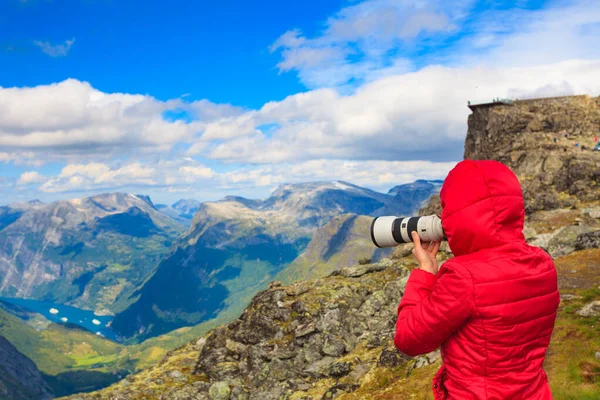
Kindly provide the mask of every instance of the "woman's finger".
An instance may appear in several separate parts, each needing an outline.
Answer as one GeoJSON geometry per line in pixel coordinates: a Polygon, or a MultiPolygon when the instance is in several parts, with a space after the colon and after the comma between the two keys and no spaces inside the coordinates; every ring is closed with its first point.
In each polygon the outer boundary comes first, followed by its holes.
{"type": "Polygon", "coordinates": [[[441,245],[441,241],[434,241],[436,242],[431,242],[432,244],[430,251],[434,256],[438,253],[439,250],[441,245]]]}
{"type": "Polygon", "coordinates": [[[416,232],[414,230],[412,233],[412,237],[414,245],[415,250],[419,252],[420,251],[422,250],[422,246],[421,243],[420,238],[416,232]]]}

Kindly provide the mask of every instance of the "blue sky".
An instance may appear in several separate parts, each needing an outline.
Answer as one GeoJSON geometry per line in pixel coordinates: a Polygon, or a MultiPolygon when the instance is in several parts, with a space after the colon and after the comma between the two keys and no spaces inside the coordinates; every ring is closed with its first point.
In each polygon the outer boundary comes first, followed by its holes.
{"type": "Polygon", "coordinates": [[[45,202],[115,190],[149,194],[157,202],[171,203],[182,197],[210,201],[231,194],[262,198],[283,182],[341,179],[381,191],[418,178],[441,179],[462,155],[468,110],[465,102],[502,97],[530,97],[566,94],[600,95],[600,52],[595,44],[600,33],[600,4],[596,1],[469,1],[402,0],[250,2],[244,1],[4,0],[0,8],[0,204],[39,198],[45,202]]]}
{"type": "Polygon", "coordinates": [[[96,0],[28,0],[24,2],[8,0],[0,4],[0,22],[3,34],[0,44],[5,50],[10,45],[16,50],[0,52],[0,62],[3,67],[1,86],[34,86],[74,78],[92,83],[100,91],[149,94],[165,101],[188,93],[190,99],[209,99],[217,103],[230,103],[258,108],[267,101],[280,99],[304,89],[293,74],[279,74],[275,65],[280,57],[269,52],[268,46],[291,26],[313,33],[318,27],[318,23],[343,6],[343,1],[265,1],[251,2],[227,0],[219,1],[201,1],[179,0],[170,1],[96,0]],[[49,57],[32,43],[37,40],[58,44],[74,38],[75,42],[65,57],[49,57]]]}

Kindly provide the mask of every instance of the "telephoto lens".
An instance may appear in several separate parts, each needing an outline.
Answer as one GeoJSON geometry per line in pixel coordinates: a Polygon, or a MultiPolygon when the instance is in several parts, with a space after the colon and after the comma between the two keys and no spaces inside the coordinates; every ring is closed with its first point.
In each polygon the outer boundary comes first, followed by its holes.
{"type": "Polygon", "coordinates": [[[430,216],[423,216],[400,218],[393,216],[384,216],[375,218],[372,223],[370,231],[372,240],[375,245],[380,248],[396,246],[400,244],[412,242],[412,232],[416,230],[422,242],[441,241],[446,239],[443,230],[441,220],[436,214],[430,216]]]}

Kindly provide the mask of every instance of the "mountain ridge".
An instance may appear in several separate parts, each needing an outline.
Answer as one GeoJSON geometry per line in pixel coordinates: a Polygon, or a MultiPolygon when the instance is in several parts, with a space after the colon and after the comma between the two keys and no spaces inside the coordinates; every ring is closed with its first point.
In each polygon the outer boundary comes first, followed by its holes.
{"type": "MultiPolygon", "coordinates": [[[[157,335],[182,326],[193,325],[216,316],[236,302],[246,301],[279,272],[303,252],[315,231],[339,215],[346,213],[369,215],[397,214],[407,210],[414,211],[422,202],[381,193],[342,181],[321,181],[281,185],[265,200],[247,199],[237,196],[228,196],[218,201],[201,203],[186,234],[178,241],[177,250],[163,260],[152,277],[135,294],[137,300],[126,310],[116,316],[112,326],[125,337],[144,338],[157,335]],[[165,292],[164,287],[179,287],[178,293],[172,296],[165,292]],[[210,301],[204,292],[211,291],[210,301]]],[[[431,184],[432,193],[437,190],[431,184]]]]}
{"type": "Polygon", "coordinates": [[[117,192],[50,203],[19,203],[0,208],[0,294],[9,297],[24,297],[41,299],[91,308],[106,313],[122,291],[144,280],[146,275],[153,267],[151,259],[161,256],[185,228],[157,211],[148,199],[130,194],[117,192]],[[103,269],[101,276],[92,278],[90,290],[82,292],[73,282],[86,273],[103,269]],[[123,267],[133,254],[145,248],[147,254],[131,262],[145,265],[140,269],[123,267]],[[128,231],[126,226],[137,225],[137,231],[128,231]],[[101,293],[107,287],[111,287],[111,292],[101,293]],[[10,225],[5,219],[12,214],[10,225]],[[122,281],[126,277],[130,282],[122,281]]]}

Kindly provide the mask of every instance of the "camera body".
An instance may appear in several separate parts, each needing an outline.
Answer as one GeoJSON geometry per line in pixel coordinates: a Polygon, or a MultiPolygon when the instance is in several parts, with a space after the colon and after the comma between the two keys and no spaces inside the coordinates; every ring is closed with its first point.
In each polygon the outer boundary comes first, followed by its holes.
{"type": "Polygon", "coordinates": [[[372,240],[375,245],[380,248],[396,246],[400,244],[412,242],[412,232],[416,230],[422,242],[442,241],[446,239],[442,226],[441,219],[436,215],[430,216],[423,216],[400,218],[393,216],[384,216],[375,218],[372,223],[370,231],[372,240]]]}

